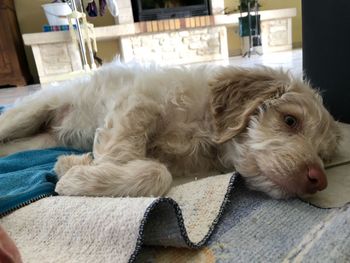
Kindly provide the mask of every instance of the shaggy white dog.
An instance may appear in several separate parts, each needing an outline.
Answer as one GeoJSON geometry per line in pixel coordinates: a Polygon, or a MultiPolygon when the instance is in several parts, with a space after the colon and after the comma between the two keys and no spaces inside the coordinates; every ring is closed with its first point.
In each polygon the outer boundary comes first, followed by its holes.
{"type": "Polygon", "coordinates": [[[165,67],[130,65],[113,63],[99,69],[95,74],[87,78],[68,83],[60,88],[51,88],[42,90],[20,102],[0,117],[0,155],[6,155],[20,150],[58,146],[66,146],[90,151],[93,147],[93,158],[88,154],[81,156],[64,156],[59,159],[55,168],[60,179],[55,190],[60,194],[68,195],[117,196],[137,196],[162,195],[169,189],[173,176],[184,176],[189,175],[204,176],[238,170],[251,188],[263,191],[277,198],[314,193],[327,187],[327,182],[323,167],[323,160],[331,157],[336,149],[339,137],[339,131],[333,119],[323,106],[321,98],[308,84],[293,78],[285,72],[268,68],[243,69],[229,66],[165,67]]]}

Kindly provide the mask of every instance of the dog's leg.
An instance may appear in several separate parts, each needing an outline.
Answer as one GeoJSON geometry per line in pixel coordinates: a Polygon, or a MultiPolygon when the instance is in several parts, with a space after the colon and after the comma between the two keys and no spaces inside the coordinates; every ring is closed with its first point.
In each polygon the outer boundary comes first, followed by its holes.
{"type": "Polygon", "coordinates": [[[42,133],[37,135],[14,140],[3,144],[0,144],[0,156],[6,156],[16,152],[27,150],[40,149],[48,148],[57,146],[58,144],[53,135],[49,133],[42,133]]]}
{"type": "Polygon", "coordinates": [[[112,123],[110,128],[97,129],[96,131],[93,150],[97,163],[106,161],[112,161],[116,163],[126,163],[133,160],[146,158],[146,146],[150,138],[152,138],[157,132],[157,124],[161,117],[161,108],[153,101],[142,101],[141,98],[139,103],[120,116],[116,114],[115,120],[111,120],[112,123]]]}
{"type": "Polygon", "coordinates": [[[86,166],[79,165],[71,168],[59,181],[55,190],[60,194],[65,195],[113,196],[156,196],[163,195],[169,188],[172,181],[172,177],[165,165],[157,161],[146,158],[146,146],[149,139],[156,133],[157,123],[161,115],[161,110],[157,104],[152,101],[142,100],[137,100],[142,102],[140,102],[126,112],[121,116],[117,116],[110,128],[106,128],[98,130],[95,138],[94,153],[95,159],[92,165],[86,166]]]}
{"type": "Polygon", "coordinates": [[[172,181],[172,176],[164,165],[156,161],[150,160],[134,160],[122,165],[118,165],[106,162],[98,165],[84,166],[80,165],[72,167],[57,183],[55,191],[61,195],[105,196],[119,196],[117,197],[128,196],[132,197],[141,196],[160,196],[166,193],[169,188],[172,181]]]}

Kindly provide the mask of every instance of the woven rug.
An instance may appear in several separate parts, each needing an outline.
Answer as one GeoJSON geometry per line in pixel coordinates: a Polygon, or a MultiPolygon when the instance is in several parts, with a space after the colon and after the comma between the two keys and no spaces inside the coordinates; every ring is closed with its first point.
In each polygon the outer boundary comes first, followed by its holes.
{"type": "Polygon", "coordinates": [[[208,242],[204,247],[197,250],[183,248],[146,246],[142,251],[136,262],[150,262],[159,263],[166,262],[179,263],[186,262],[190,263],[239,262],[320,262],[324,263],[331,262],[337,262],[342,263],[349,262],[350,256],[350,209],[349,205],[340,208],[328,209],[320,209],[299,200],[292,200],[284,201],[271,199],[262,194],[246,190],[243,184],[238,183],[235,187],[219,224],[208,242]]]}
{"type": "Polygon", "coordinates": [[[51,197],[40,200],[1,219],[0,222],[15,240],[25,262],[203,262],[348,262],[350,255],[350,206],[332,209],[320,209],[299,200],[274,200],[263,194],[247,190],[242,180],[230,175],[220,175],[179,186],[173,189],[170,198],[98,198],[76,197],[51,197]],[[225,193],[220,196],[216,193],[225,193]]]}
{"type": "MultiPolygon", "coordinates": [[[[121,198],[63,197],[59,196],[45,198],[24,207],[0,219],[0,223],[16,242],[25,262],[173,262],[350,262],[350,215],[348,182],[349,178],[349,165],[343,160],[332,165],[330,169],[342,167],[344,171],[334,189],[327,195],[335,198],[322,197],[307,201],[321,206],[341,208],[321,209],[299,200],[274,200],[261,193],[254,192],[246,189],[242,180],[235,174],[220,175],[190,182],[173,187],[166,198],[121,198]]],[[[330,170],[326,171],[330,178],[330,170]]],[[[341,152],[343,157],[346,152],[341,152]]]]}
{"type": "Polygon", "coordinates": [[[77,197],[51,197],[42,199],[32,204],[22,208],[0,219],[1,224],[15,241],[25,262],[133,262],[142,244],[197,248],[203,245],[207,241],[218,221],[227,202],[230,193],[235,181],[236,175],[226,174],[207,178],[175,187],[170,192],[167,198],[99,198],[77,197]]]}

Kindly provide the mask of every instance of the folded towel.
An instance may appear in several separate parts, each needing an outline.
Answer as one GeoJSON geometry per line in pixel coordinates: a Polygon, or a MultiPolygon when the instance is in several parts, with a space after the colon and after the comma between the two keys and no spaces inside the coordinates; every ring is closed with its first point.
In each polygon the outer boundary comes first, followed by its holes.
{"type": "Polygon", "coordinates": [[[14,154],[6,157],[0,158],[0,217],[14,210],[41,198],[55,194],[54,190],[57,179],[56,175],[53,170],[53,168],[58,156],[66,154],[78,154],[82,152],[76,150],[63,148],[53,148],[51,149],[27,151],[14,154]]]}
{"type": "MultiPolygon", "coordinates": [[[[79,263],[112,262],[121,263],[134,262],[141,249],[142,244],[168,246],[199,248],[206,243],[217,225],[230,196],[232,190],[239,181],[236,175],[228,174],[210,177],[174,187],[169,192],[167,197],[152,197],[126,198],[59,196],[44,198],[20,209],[0,219],[0,223],[16,243],[22,256],[23,262],[30,263],[62,262],[79,263]]],[[[159,261],[163,262],[176,262],[174,261],[159,261]]]]}

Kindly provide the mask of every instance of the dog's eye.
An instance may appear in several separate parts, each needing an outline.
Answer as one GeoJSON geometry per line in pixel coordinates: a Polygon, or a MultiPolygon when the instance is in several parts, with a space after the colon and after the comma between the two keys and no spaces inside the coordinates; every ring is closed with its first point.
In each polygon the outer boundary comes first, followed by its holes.
{"type": "Polygon", "coordinates": [[[285,115],[284,117],[284,121],[289,127],[294,128],[296,127],[298,123],[297,118],[291,115],[285,115]]]}

